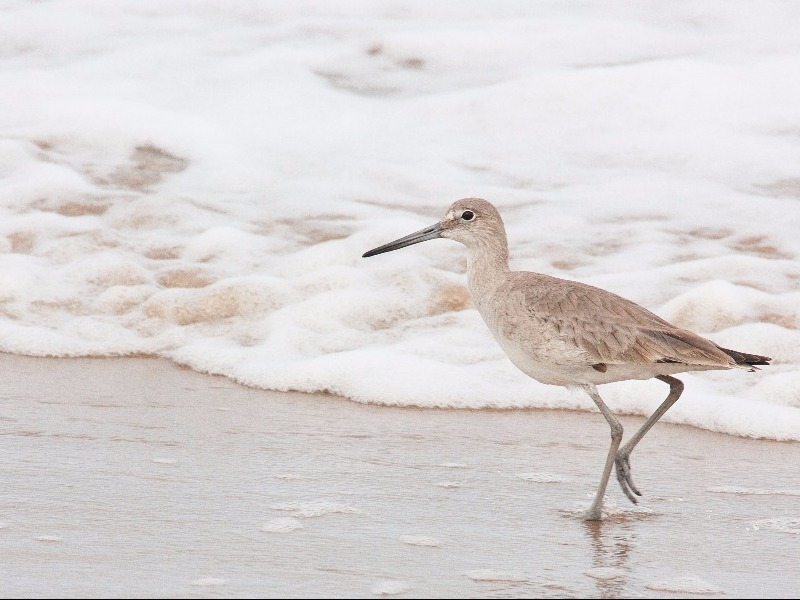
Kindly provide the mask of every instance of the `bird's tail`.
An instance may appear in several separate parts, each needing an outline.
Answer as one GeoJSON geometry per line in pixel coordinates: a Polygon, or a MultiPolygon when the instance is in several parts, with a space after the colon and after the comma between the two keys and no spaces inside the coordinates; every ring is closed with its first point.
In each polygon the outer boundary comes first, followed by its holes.
{"type": "Polygon", "coordinates": [[[758,355],[750,354],[720,347],[718,348],[731,357],[737,365],[744,367],[750,367],[750,371],[758,370],[756,365],[769,365],[772,358],[758,355]]]}

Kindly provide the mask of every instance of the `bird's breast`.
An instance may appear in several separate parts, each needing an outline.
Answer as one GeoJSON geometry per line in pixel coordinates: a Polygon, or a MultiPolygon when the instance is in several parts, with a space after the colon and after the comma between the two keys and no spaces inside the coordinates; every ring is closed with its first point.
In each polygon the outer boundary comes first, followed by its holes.
{"type": "Polygon", "coordinates": [[[486,324],[498,343],[514,365],[529,376],[543,383],[555,385],[580,385],[588,382],[582,374],[591,368],[591,361],[586,352],[534,316],[515,306],[513,296],[497,297],[493,302],[475,303],[486,324]]]}

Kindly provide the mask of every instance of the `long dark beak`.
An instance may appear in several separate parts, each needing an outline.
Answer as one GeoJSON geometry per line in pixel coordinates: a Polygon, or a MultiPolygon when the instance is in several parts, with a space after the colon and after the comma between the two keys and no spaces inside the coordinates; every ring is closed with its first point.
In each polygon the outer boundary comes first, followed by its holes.
{"type": "Polygon", "coordinates": [[[442,228],[438,222],[437,224],[430,226],[389,243],[365,252],[361,257],[370,257],[378,254],[392,251],[425,241],[441,237],[442,228]]]}

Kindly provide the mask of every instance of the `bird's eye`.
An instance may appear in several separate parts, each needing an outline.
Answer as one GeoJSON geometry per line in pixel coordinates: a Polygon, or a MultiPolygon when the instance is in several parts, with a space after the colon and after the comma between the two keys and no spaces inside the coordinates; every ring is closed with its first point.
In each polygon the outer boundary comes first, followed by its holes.
{"type": "Polygon", "coordinates": [[[473,211],[467,210],[462,213],[461,218],[466,221],[470,221],[474,219],[475,215],[473,211]]]}

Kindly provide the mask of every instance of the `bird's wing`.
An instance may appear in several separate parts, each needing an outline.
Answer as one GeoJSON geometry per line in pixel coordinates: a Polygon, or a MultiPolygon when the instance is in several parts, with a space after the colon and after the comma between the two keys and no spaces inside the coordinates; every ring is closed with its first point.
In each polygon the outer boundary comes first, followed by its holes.
{"type": "Polygon", "coordinates": [[[635,303],[605,290],[584,284],[545,276],[540,276],[547,278],[540,282],[526,282],[516,288],[522,291],[529,317],[538,323],[539,327],[585,352],[588,360],[605,364],[652,363],[675,363],[724,367],[733,365],[733,361],[712,342],[696,334],[676,327],[635,303]]]}

